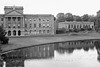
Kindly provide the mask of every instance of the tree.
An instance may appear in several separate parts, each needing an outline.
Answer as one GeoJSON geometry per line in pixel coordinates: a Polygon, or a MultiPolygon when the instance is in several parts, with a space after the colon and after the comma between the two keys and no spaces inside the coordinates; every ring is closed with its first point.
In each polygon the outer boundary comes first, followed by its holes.
{"type": "Polygon", "coordinates": [[[66,13],[65,15],[66,21],[73,21],[74,19],[72,14],[70,13],[66,13]]]}
{"type": "Polygon", "coordinates": [[[56,17],[57,17],[57,22],[65,22],[65,20],[64,13],[58,13],[56,17]]]}
{"type": "Polygon", "coordinates": [[[100,30],[100,18],[98,17],[97,16],[94,23],[95,27],[95,29],[98,33],[100,30]]]}
{"type": "Polygon", "coordinates": [[[2,44],[7,44],[9,39],[6,37],[5,38],[6,33],[4,29],[0,26],[0,40],[2,44]]]}
{"type": "Polygon", "coordinates": [[[82,17],[82,21],[88,21],[89,19],[89,18],[88,14],[84,14],[82,17]]]}
{"type": "Polygon", "coordinates": [[[95,22],[96,18],[97,17],[92,15],[90,16],[89,17],[88,21],[91,22],[95,22]]]}
{"type": "Polygon", "coordinates": [[[79,16],[74,15],[73,17],[74,21],[82,21],[82,18],[79,16]]]}

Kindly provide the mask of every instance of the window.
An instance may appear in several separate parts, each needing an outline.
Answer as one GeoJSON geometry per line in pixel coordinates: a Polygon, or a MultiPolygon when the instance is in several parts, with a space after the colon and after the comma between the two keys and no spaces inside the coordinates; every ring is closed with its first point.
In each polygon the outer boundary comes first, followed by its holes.
{"type": "Polygon", "coordinates": [[[28,19],[31,21],[32,21],[32,19],[28,19]]]}
{"type": "Polygon", "coordinates": [[[20,24],[18,24],[18,28],[20,28],[20,24]]]}
{"type": "Polygon", "coordinates": [[[70,25],[68,25],[68,28],[70,28],[70,25]]]}
{"type": "Polygon", "coordinates": [[[39,33],[41,33],[41,30],[39,30],[39,33]]]}
{"type": "Polygon", "coordinates": [[[30,30],[30,34],[32,31],[33,30],[30,30]]]}
{"type": "Polygon", "coordinates": [[[27,32],[26,28],[25,31],[26,32],[27,32]]]}
{"type": "Polygon", "coordinates": [[[39,20],[40,21],[41,21],[40,17],[39,20]]]}
{"type": "Polygon", "coordinates": [[[36,21],[35,19],[34,21],[36,21]]]}
{"type": "Polygon", "coordinates": [[[3,18],[1,18],[1,21],[3,21],[3,18]]]}
{"type": "Polygon", "coordinates": [[[43,33],[45,33],[45,30],[43,30],[43,33]]]}
{"type": "Polygon", "coordinates": [[[15,28],[15,24],[14,23],[13,28],[15,28]]]}
{"type": "Polygon", "coordinates": [[[9,25],[8,28],[11,28],[9,25]]]}
{"type": "Polygon", "coordinates": [[[11,21],[11,17],[8,17],[8,21],[11,21]]]}
{"type": "Polygon", "coordinates": [[[49,24],[47,24],[47,27],[49,27],[49,24]]]}
{"type": "Polygon", "coordinates": [[[47,33],[49,33],[49,30],[47,30],[47,33]]]}
{"type": "Polygon", "coordinates": [[[32,26],[32,24],[30,24],[30,29],[32,26]]]}
{"type": "Polygon", "coordinates": [[[27,24],[25,24],[25,28],[27,28],[27,24]]]}
{"type": "Polygon", "coordinates": [[[3,24],[0,25],[3,27],[3,24]]]}
{"type": "Polygon", "coordinates": [[[18,21],[21,21],[21,17],[18,17],[18,21]]]}
{"type": "Polygon", "coordinates": [[[39,24],[39,27],[41,27],[41,24],[39,24]]]}
{"type": "Polygon", "coordinates": [[[36,32],[36,30],[33,31],[36,32]]]}
{"type": "Polygon", "coordinates": [[[9,23],[8,28],[12,28],[11,27],[9,23]]]}
{"type": "Polygon", "coordinates": [[[34,24],[34,27],[36,27],[36,24],[34,24]]]}
{"type": "Polygon", "coordinates": [[[43,24],[43,27],[45,27],[45,24],[43,24]]]}
{"type": "Polygon", "coordinates": [[[13,21],[17,20],[16,19],[16,17],[12,17],[13,21]]]}

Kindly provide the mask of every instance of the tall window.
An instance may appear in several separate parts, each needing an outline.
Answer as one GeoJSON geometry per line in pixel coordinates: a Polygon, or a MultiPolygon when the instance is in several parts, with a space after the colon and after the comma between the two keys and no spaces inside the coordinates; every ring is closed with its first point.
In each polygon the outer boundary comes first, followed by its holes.
{"type": "Polygon", "coordinates": [[[70,25],[68,25],[68,28],[70,28],[70,25]]]}
{"type": "Polygon", "coordinates": [[[25,24],[25,28],[27,28],[27,24],[25,24]]]}
{"type": "Polygon", "coordinates": [[[43,24],[43,27],[45,27],[45,24],[43,24]]]}
{"type": "Polygon", "coordinates": [[[1,18],[1,21],[3,21],[3,18],[1,18]]]}
{"type": "Polygon", "coordinates": [[[36,27],[36,24],[34,24],[34,27],[36,27]]]}
{"type": "Polygon", "coordinates": [[[11,17],[8,17],[8,21],[11,21],[11,17]]]}
{"type": "Polygon", "coordinates": [[[41,21],[40,17],[39,20],[40,21],[41,21]]]}
{"type": "Polygon", "coordinates": [[[45,33],[45,30],[43,30],[43,33],[45,33]]]}
{"type": "Polygon", "coordinates": [[[14,23],[13,28],[15,28],[15,24],[14,23]]]}
{"type": "Polygon", "coordinates": [[[30,34],[32,31],[33,30],[30,30],[30,34]]]}
{"type": "Polygon", "coordinates": [[[49,33],[49,30],[47,30],[47,33],[49,33]]]}
{"type": "Polygon", "coordinates": [[[9,23],[8,28],[12,28],[11,27],[9,23]]]}
{"type": "Polygon", "coordinates": [[[49,27],[49,24],[47,24],[47,27],[49,27]]]}
{"type": "Polygon", "coordinates": [[[13,21],[17,20],[16,19],[16,17],[12,17],[13,21]]]}
{"type": "Polygon", "coordinates": [[[41,24],[39,24],[39,27],[41,27],[41,24]]]}
{"type": "Polygon", "coordinates": [[[39,33],[41,33],[41,30],[39,30],[39,33]]]}
{"type": "Polygon", "coordinates": [[[18,21],[21,21],[21,17],[18,17],[18,21]]]}
{"type": "Polygon", "coordinates": [[[32,26],[32,24],[30,24],[30,29],[32,26]]]}
{"type": "Polygon", "coordinates": [[[18,28],[20,28],[20,24],[18,24],[18,28]]]}

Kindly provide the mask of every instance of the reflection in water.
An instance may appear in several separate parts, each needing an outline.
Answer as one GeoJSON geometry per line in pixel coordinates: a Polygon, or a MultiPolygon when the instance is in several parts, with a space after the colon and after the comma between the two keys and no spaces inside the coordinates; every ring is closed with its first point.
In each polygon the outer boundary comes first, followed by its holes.
{"type": "Polygon", "coordinates": [[[96,49],[98,54],[98,57],[97,58],[100,63],[100,41],[96,41],[95,44],[96,49]]]}
{"type": "Polygon", "coordinates": [[[98,54],[98,58],[97,58],[100,63],[100,41],[99,43],[100,40],[80,40],[78,41],[70,41],[59,43],[47,44],[35,46],[24,48],[18,49],[8,53],[2,55],[2,57],[4,60],[5,62],[6,60],[6,66],[8,67],[13,66],[17,66],[24,67],[24,60],[31,59],[49,59],[47,58],[51,59],[55,58],[55,52],[53,51],[55,51],[61,55],[66,54],[64,53],[70,54],[74,54],[72,53],[76,50],[80,50],[78,51],[83,50],[87,52],[90,50],[94,50],[92,49],[96,48],[98,54]]]}

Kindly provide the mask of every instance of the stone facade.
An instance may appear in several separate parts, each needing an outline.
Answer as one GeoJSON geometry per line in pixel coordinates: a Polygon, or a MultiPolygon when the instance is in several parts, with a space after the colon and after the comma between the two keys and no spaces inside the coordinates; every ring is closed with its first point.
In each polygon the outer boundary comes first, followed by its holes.
{"type": "Polygon", "coordinates": [[[58,29],[63,28],[67,29],[65,30],[73,29],[77,29],[86,28],[90,28],[94,30],[94,22],[75,22],[77,21],[73,22],[75,21],[71,22],[69,22],[65,21],[67,22],[62,22],[58,23],[58,29]]]}
{"type": "Polygon", "coordinates": [[[6,30],[7,34],[6,36],[22,36],[37,35],[54,35],[54,23],[55,25],[54,20],[54,16],[50,14],[35,14],[37,15],[33,14],[28,15],[30,14],[23,14],[23,7],[21,6],[5,6],[4,8],[5,14],[0,14],[0,21],[1,27],[2,25],[5,30],[6,30]]]}

